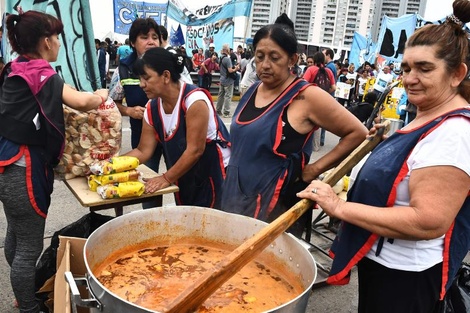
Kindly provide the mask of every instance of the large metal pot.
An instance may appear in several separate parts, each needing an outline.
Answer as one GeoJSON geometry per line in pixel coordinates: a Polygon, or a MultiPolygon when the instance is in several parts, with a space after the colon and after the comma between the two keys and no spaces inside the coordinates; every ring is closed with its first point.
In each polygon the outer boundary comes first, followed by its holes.
{"type": "MultiPolygon", "coordinates": [[[[76,297],[72,298],[77,304],[91,307],[91,312],[128,313],[154,312],[118,297],[105,288],[92,273],[92,269],[112,253],[122,248],[147,241],[156,237],[167,237],[175,241],[182,238],[194,236],[238,246],[258,232],[268,224],[245,216],[226,213],[218,210],[206,208],[186,206],[173,206],[139,211],[123,215],[108,222],[95,231],[87,240],[84,249],[85,264],[87,269],[87,283],[93,299],[82,300],[76,297]]],[[[301,280],[304,290],[298,297],[270,311],[271,312],[305,312],[312,286],[315,280],[317,271],[315,262],[312,256],[308,251],[294,236],[284,233],[273,242],[263,253],[270,252],[286,265],[288,269],[301,280]]],[[[74,280],[68,276],[69,284],[74,285],[74,280]]],[[[77,286],[72,286],[72,295],[77,286]]]]}

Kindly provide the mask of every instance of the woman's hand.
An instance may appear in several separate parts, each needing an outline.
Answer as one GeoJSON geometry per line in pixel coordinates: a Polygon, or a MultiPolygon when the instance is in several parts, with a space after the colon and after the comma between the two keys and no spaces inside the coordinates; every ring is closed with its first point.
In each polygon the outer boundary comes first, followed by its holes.
{"type": "Polygon", "coordinates": [[[108,89],[98,89],[93,93],[98,95],[102,98],[103,102],[107,102],[106,101],[108,98],[108,93],[109,93],[108,89]]]}
{"type": "Polygon", "coordinates": [[[384,140],[388,138],[387,134],[386,136],[385,133],[385,125],[382,123],[376,123],[369,131],[367,138],[370,138],[374,136],[382,129],[384,130],[382,137],[382,140],[384,140]]]}
{"type": "Polygon", "coordinates": [[[332,217],[336,217],[337,210],[341,208],[345,201],[339,198],[334,191],[331,186],[322,182],[318,180],[314,180],[302,191],[296,194],[298,197],[308,199],[316,202],[323,210],[327,214],[332,217]]]}
{"type": "Polygon", "coordinates": [[[132,107],[128,107],[127,110],[127,115],[135,119],[143,119],[145,108],[140,106],[136,106],[132,107]]]}
{"type": "Polygon", "coordinates": [[[153,193],[159,190],[167,187],[171,184],[165,179],[163,175],[162,176],[158,176],[153,178],[143,178],[143,179],[145,183],[145,193],[153,193]]]}
{"type": "Polygon", "coordinates": [[[301,179],[305,182],[307,183],[312,181],[313,180],[318,178],[321,173],[319,171],[315,163],[313,163],[305,165],[304,170],[303,168],[301,179]]]}

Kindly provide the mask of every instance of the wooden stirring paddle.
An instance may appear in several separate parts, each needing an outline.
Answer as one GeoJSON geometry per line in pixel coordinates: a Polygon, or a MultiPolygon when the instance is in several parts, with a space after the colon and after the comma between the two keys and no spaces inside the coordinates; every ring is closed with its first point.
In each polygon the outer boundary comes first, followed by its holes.
{"type": "MultiPolygon", "coordinates": [[[[314,204],[311,200],[303,199],[297,203],[291,208],[248,240],[242,244],[216,264],[214,268],[208,271],[187,288],[163,310],[167,313],[180,313],[193,312],[222,285],[263,250],[280,235],[284,232],[302,215],[314,204]]],[[[380,142],[385,131],[386,134],[390,128],[390,121],[386,121],[383,128],[375,135],[366,139],[342,162],[322,180],[331,186],[335,185],[339,180],[353,168],[356,164],[380,142]]]]}

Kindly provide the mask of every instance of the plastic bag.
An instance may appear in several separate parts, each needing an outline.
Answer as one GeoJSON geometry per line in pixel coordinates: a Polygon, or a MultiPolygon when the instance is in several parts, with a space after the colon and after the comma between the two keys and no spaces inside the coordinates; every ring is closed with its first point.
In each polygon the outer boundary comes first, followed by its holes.
{"type": "Polygon", "coordinates": [[[454,279],[451,286],[447,292],[443,300],[440,304],[440,308],[435,312],[444,313],[455,313],[470,312],[470,264],[463,262],[454,279]]]}
{"type": "Polygon", "coordinates": [[[105,175],[123,172],[128,171],[135,169],[139,166],[139,162],[138,158],[130,156],[117,156],[119,157],[114,157],[107,160],[102,160],[98,162],[92,163],[90,166],[90,170],[93,174],[98,175],[105,175]]]}
{"type": "Polygon", "coordinates": [[[140,177],[140,172],[136,169],[128,171],[113,174],[103,175],[92,175],[94,174],[88,176],[88,186],[91,191],[97,191],[98,186],[110,184],[119,183],[130,181],[138,181],[140,177]]]}
{"type": "Polygon", "coordinates": [[[135,197],[139,196],[143,194],[145,190],[145,184],[137,181],[126,181],[128,182],[119,183],[115,185],[111,184],[100,186],[97,187],[97,193],[104,199],[124,198],[129,197],[135,197]]]}
{"type": "Polygon", "coordinates": [[[66,137],[64,152],[62,157],[55,169],[56,174],[61,178],[70,179],[79,176],[85,176],[89,171],[89,165],[98,160],[104,160],[118,155],[121,147],[122,133],[121,127],[122,123],[122,117],[114,101],[109,96],[107,101],[101,105],[95,110],[91,110],[87,112],[81,112],[68,107],[64,106],[64,113],[66,137]]]}
{"type": "Polygon", "coordinates": [[[35,285],[37,290],[39,290],[49,278],[53,276],[56,272],[56,263],[57,251],[59,244],[59,235],[64,236],[87,238],[92,232],[105,223],[114,218],[115,217],[103,215],[91,212],[69,225],[55,232],[52,237],[50,246],[43,252],[36,266],[35,285]]]}

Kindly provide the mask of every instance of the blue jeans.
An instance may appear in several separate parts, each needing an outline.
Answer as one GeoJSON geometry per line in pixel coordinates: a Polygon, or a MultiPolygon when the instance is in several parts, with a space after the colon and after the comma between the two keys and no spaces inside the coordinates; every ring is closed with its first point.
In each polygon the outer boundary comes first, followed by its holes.
{"type": "Polygon", "coordinates": [[[233,90],[234,86],[233,84],[225,86],[221,84],[220,83],[216,108],[217,113],[230,114],[230,107],[233,94],[233,90]],[[222,111],[223,108],[223,113],[222,111]]]}
{"type": "Polygon", "coordinates": [[[234,87],[237,87],[238,89],[239,85],[241,76],[241,74],[237,72],[237,77],[234,82],[234,87]]]}
{"type": "Polygon", "coordinates": [[[203,88],[205,87],[203,83],[203,75],[198,74],[198,87],[203,88]]]}

